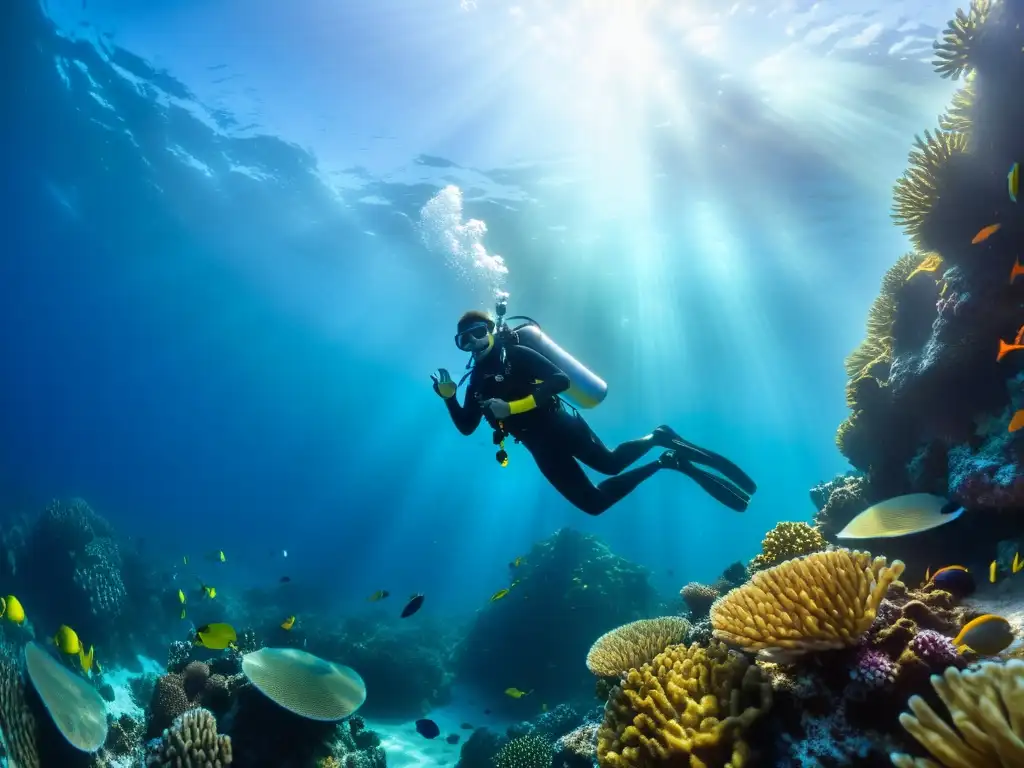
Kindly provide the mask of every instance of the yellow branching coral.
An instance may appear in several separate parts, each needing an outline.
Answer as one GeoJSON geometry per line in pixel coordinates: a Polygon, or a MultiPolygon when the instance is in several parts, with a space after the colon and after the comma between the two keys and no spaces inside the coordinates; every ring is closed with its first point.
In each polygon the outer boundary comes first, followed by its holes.
{"type": "Polygon", "coordinates": [[[747,570],[751,573],[768,568],[795,557],[822,551],[828,544],[817,528],[805,522],[780,522],[766,534],[762,542],[762,552],[751,560],[747,570]]]}
{"type": "Polygon", "coordinates": [[[973,119],[972,115],[975,103],[976,93],[974,72],[965,77],[965,85],[954,93],[949,109],[939,119],[939,126],[942,130],[954,132],[969,136],[973,125],[973,119]]]}
{"type": "Polygon", "coordinates": [[[604,722],[598,732],[597,756],[600,768],[653,768],[658,765],[696,768],[740,768],[748,763],[750,748],[743,739],[743,730],[771,707],[771,688],[758,667],[739,654],[731,653],[721,643],[714,643],[706,649],[696,644],[671,646],[640,669],[632,669],[622,684],[614,689],[606,707],[604,722]]]}
{"type": "Polygon", "coordinates": [[[962,672],[954,667],[947,668],[942,675],[934,675],[931,679],[933,688],[949,712],[953,728],[944,720],[919,696],[912,696],[908,703],[912,713],[902,713],[900,723],[938,762],[903,754],[891,754],[892,763],[898,768],[1014,768],[1024,765],[1024,661],[1012,660],[1006,663],[984,662],[975,669],[962,672]]]}
{"type": "Polygon", "coordinates": [[[852,646],[866,632],[875,618],[878,606],[889,586],[904,571],[904,564],[898,559],[888,566],[884,557],[871,558],[870,553],[839,549],[814,554],[784,562],[772,568],[755,573],[750,582],[730,592],[716,602],[711,611],[711,620],[716,638],[774,660],[784,660],[803,653],[852,646]]]}
{"type": "Polygon", "coordinates": [[[898,290],[918,268],[922,261],[922,256],[912,252],[904,255],[891,267],[887,270],[882,279],[879,293],[870,307],[867,318],[865,339],[845,360],[846,373],[850,379],[855,379],[867,371],[880,361],[887,362],[891,360],[893,342],[891,333],[896,316],[898,290]]]}
{"type": "Polygon", "coordinates": [[[943,33],[941,42],[932,43],[936,58],[933,61],[934,70],[944,78],[955,79],[972,69],[973,65],[971,59],[980,30],[988,16],[992,6],[991,0],[972,0],[968,12],[958,9],[954,18],[949,22],[943,33]]]}
{"type": "Polygon", "coordinates": [[[618,677],[649,662],[668,646],[683,641],[690,624],[681,617],[670,616],[658,618],[639,620],[623,625],[604,634],[592,645],[586,660],[587,667],[592,673],[601,677],[618,677]]]}
{"type": "Polygon", "coordinates": [[[915,135],[915,143],[908,157],[908,168],[896,182],[893,189],[894,204],[891,216],[895,223],[902,227],[915,245],[923,249],[921,234],[926,219],[941,192],[941,174],[951,157],[967,152],[967,138],[965,134],[937,129],[934,134],[926,130],[923,137],[915,135]]]}

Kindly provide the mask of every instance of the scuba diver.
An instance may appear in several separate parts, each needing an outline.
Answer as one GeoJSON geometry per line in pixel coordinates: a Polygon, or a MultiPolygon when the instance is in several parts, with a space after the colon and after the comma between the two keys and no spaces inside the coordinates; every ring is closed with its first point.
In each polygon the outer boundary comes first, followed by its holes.
{"type": "Polygon", "coordinates": [[[720,503],[738,512],[745,512],[756,486],[752,479],[727,458],[687,441],[667,426],[660,426],[644,437],[625,442],[613,449],[607,448],[575,408],[567,407],[561,396],[567,396],[583,407],[592,407],[605,398],[606,384],[548,338],[532,320],[512,329],[504,323],[505,302],[499,299],[496,322],[485,312],[471,309],[458,320],[455,342],[459,349],[472,355],[465,378],[470,379],[462,406],[456,396],[459,387],[445,368],[431,375],[434,391],[442,397],[457,429],[468,437],[485,418],[493,430],[499,464],[508,465],[504,441],[509,435],[529,450],[542,474],[569,502],[590,515],[600,515],[661,469],[672,469],[689,476],[720,503]],[[656,460],[631,469],[626,469],[655,447],[666,449],[656,460]],[[579,463],[610,477],[594,485],[579,463]]]}

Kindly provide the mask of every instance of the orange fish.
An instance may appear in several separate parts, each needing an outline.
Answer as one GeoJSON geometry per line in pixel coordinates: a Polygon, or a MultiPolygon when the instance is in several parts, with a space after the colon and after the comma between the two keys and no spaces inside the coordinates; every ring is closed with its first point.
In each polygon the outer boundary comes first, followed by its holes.
{"type": "Polygon", "coordinates": [[[1021,326],[1011,344],[1000,339],[1000,346],[997,355],[997,361],[1000,361],[1004,356],[1010,352],[1015,351],[1020,349],[1024,349],[1024,326],[1021,326]]]}
{"type": "Polygon", "coordinates": [[[1020,265],[1019,257],[1015,262],[1010,274],[1010,283],[1012,284],[1018,276],[1024,275],[1024,266],[1020,265]]]}
{"type": "Polygon", "coordinates": [[[1009,424],[1008,431],[1012,433],[1021,429],[1024,428],[1024,409],[1020,409],[1014,413],[1009,424]]]}
{"type": "Polygon", "coordinates": [[[986,226],[983,228],[976,234],[972,240],[972,244],[977,244],[986,240],[1001,228],[1001,224],[997,223],[986,226]]]}

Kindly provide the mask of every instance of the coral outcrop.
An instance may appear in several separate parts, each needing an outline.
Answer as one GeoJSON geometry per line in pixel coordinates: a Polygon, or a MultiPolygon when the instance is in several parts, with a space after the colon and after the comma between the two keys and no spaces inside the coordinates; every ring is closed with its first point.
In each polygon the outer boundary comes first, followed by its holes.
{"type": "Polygon", "coordinates": [[[749,583],[734,590],[716,602],[710,613],[715,637],[749,651],[757,651],[764,657],[777,658],[790,657],[809,652],[852,646],[865,634],[874,621],[878,606],[890,585],[903,572],[903,564],[897,560],[890,566],[883,557],[873,558],[867,553],[841,549],[817,553],[784,562],[772,568],[755,573],[749,583]]]}
{"type": "Polygon", "coordinates": [[[689,629],[689,622],[682,618],[669,616],[651,619],[643,619],[620,626],[606,633],[596,640],[587,655],[586,661],[587,667],[592,673],[600,677],[618,677],[649,662],[667,647],[682,642],[689,629]]]}
{"type": "Polygon", "coordinates": [[[216,718],[208,711],[197,707],[184,713],[163,733],[162,737],[147,747],[146,766],[152,768],[222,768],[232,763],[231,738],[218,734],[216,718]]]}
{"type": "Polygon", "coordinates": [[[672,646],[639,669],[632,669],[609,699],[604,722],[598,732],[597,756],[600,768],[639,768],[675,765],[697,768],[708,765],[740,767],[747,764],[752,752],[744,737],[744,731],[771,707],[771,686],[762,676],[760,669],[741,655],[730,652],[722,643],[705,648],[695,644],[690,646],[672,646]]]}
{"type": "Polygon", "coordinates": [[[766,534],[762,542],[762,550],[748,565],[749,572],[753,573],[777,565],[783,561],[824,550],[828,544],[819,530],[808,523],[783,521],[776,524],[776,526],[766,534]]]}
{"type": "Polygon", "coordinates": [[[509,685],[534,692],[531,697],[547,701],[573,701],[592,696],[594,682],[582,662],[595,639],[614,627],[657,614],[658,598],[649,581],[649,572],[617,556],[596,538],[565,528],[532,548],[517,570],[518,585],[504,599],[487,605],[478,615],[456,653],[457,676],[480,689],[496,692],[490,707],[511,713],[522,712],[522,702],[500,695],[509,685]],[[543,658],[546,664],[537,664],[537,658],[543,658]]]}

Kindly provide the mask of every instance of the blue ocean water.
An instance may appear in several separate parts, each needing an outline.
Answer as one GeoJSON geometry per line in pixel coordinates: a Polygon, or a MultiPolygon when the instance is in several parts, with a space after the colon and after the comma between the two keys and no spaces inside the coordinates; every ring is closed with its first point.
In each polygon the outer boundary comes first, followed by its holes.
{"type": "Polygon", "coordinates": [[[564,525],[598,535],[619,554],[649,568],[668,595],[689,579],[710,581],[730,562],[749,559],[774,521],[810,519],[809,487],[847,468],[832,439],[845,414],[843,358],[862,337],[864,317],[883,273],[907,246],[886,215],[891,184],[905,165],[907,138],[941,111],[953,87],[930,74],[931,41],[955,8],[921,2],[849,9],[844,3],[695,4],[651,11],[644,22],[601,5],[382,0],[376,3],[154,2],[15,0],[5,12],[4,158],[0,322],[0,497],[8,510],[33,511],[53,497],[81,496],[168,569],[184,554],[224,549],[232,565],[218,587],[274,585],[284,573],[301,585],[301,603],[355,612],[376,589],[429,595],[422,611],[441,617],[471,615],[504,580],[509,561],[564,525]],[[609,396],[587,419],[609,445],[664,424],[735,460],[761,487],[743,516],[723,509],[686,478],[661,474],[597,519],[575,510],[545,483],[522,448],[513,446],[508,468],[496,465],[487,429],[465,439],[455,431],[427,376],[440,365],[461,373],[467,360],[452,344],[455,320],[466,308],[489,308],[495,288],[509,292],[510,312],[535,317],[555,339],[609,382],[609,396]]]}

